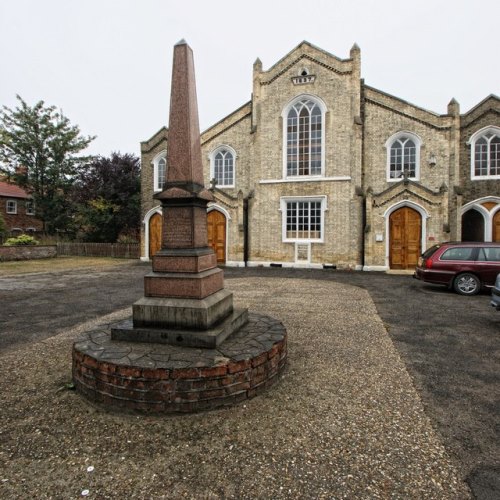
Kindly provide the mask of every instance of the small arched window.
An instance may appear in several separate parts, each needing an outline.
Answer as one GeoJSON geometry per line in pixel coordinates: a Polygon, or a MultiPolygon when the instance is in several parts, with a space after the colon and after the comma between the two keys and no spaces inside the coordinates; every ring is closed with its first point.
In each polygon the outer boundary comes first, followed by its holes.
{"type": "Polygon", "coordinates": [[[318,176],[323,174],[324,152],[324,123],[325,107],[320,102],[309,96],[305,96],[295,100],[286,108],[283,114],[286,156],[286,168],[285,173],[286,177],[309,176],[318,176]]]}
{"type": "Polygon", "coordinates": [[[387,152],[387,179],[390,181],[397,181],[406,177],[413,180],[419,180],[420,139],[413,134],[403,132],[393,136],[386,142],[387,152]]]}
{"type": "Polygon", "coordinates": [[[472,178],[500,178],[500,130],[496,127],[489,127],[479,131],[473,135],[469,143],[471,144],[471,162],[472,178]]]}
{"type": "Polygon", "coordinates": [[[166,153],[167,152],[163,151],[156,156],[153,161],[154,177],[154,191],[157,192],[163,190],[166,179],[167,164],[166,159],[166,153]]]}
{"type": "Polygon", "coordinates": [[[223,187],[235,187],[235,162],[236,154],[234,150],[228,146],[221,146],[212,152],[210,156],[210,172],[211,180],[215,178],[216,186],[223,187]]]}

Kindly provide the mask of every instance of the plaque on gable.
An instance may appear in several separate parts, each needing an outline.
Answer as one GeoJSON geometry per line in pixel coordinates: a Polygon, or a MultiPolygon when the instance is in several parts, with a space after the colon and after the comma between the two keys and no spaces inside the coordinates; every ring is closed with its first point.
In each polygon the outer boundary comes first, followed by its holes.
{"type": "Polygon", "coordinates": [[[316,78],[316,75],[299,75],[301,76],[292,77],[291,79],[293,84],[296,85],[301,85],[310,83],[314,83],[316,78]]]}

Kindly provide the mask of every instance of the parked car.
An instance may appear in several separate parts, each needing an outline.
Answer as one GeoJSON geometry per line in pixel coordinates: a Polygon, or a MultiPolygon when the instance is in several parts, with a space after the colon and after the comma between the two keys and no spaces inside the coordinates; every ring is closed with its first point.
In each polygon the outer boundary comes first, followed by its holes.
{"type": "Polygon", "coordinates": [[[498,274],[496,280],[494,287],[493,286],[492,292],[491,305],[496,308],[497,311],[500,311],[500,274],[498,274]]]}
{"type": "Polygon", "coordinates": [[[414,277],[425,282],[444,285],[463,295],[475,295],[483,288],[490,288],[494,286],[495,280],[500,271],[500,243],[470,242],[445,242],[433,246],[424,252],[419,259],[415,272],[414,277]]]}

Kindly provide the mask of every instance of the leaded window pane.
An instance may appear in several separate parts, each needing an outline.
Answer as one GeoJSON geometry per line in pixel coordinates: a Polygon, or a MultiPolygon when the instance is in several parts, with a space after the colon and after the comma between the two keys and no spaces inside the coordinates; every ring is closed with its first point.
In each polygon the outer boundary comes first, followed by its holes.
{"type": "Polygon", "coordinates": [[[224,186],[230,186],[234,184],[234,159],[233,154],[229,151],[224,149],[220,151],[215,155],[214,162],[214,176],[217,185],[224,186]]]}
{"type": "Polygon", "coordinates": [[[305,99],[294,105],[289,112],[287,118],[287,176],[294,176],[321,175],[322,138],[322,116],[320,108],[315,102],[305,99]]]}
{"type": "Polygon", "coordinates": [[[166,160],[165,158],[161,158],[158,163],[158,187],[159,189],[163,189],[166,179],[166,160]]]}
{"type": "Polygon", "coordinates": [[[416,166],[417,150],[415,142],[411,139],[407,137],[403,137],[395,140],[390,149],[389,176],[392,179],[402,178],[406,170],[408,173],[408,177],[412,178],[416,177],[416,166]]]}
{"type": "Polygon", "coordinates": [[[291,202],[287,202],[286,209],[286,235],[287,239],[321,239],[321,202],[315,201],[295,201],[291,202]]]}
{"type": "Polygon", "coordinates": [[[484,137],[482,137],[476,141],[475,146],[475,157],[474,161],[475,171],[475,175],[478,176],[488,175],[488,140],[484,137]]]}
{"type": "Polygon", "coordinates": [[[490,175],[500,175],[500,136],[493,136],[490,142],[490,175]]]}

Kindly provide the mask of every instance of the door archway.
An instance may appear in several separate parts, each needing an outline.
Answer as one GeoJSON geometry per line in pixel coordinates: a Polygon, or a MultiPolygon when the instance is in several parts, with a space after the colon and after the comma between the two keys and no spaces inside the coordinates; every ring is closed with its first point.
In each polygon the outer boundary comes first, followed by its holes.
{"type": "Polygon", "coordinates": [[[221,212],[214,209],[207,213],[207,221],[208,243],[213,249],[217,257],[217,262],[223,264],[226,260],[226,216],[221,212]]]}
{"type": "Polygon", "coordinates": [[[473,208],[464,213],[462,217],[462,234],[461,241],[478,241],[483,242],[485,239],[485,223],[484,216],[477,210],[473,208]]]}
{"type": "Polygon", "coordinates": [[[162,235],[162,215],[159,213],[155,213],[150,217],[149,222],[149,258],[151,259],[153,255],[157,253],[161,249],[162,235]]]}
{"type": "Polygon", "coordinates": [[[422,221],[420,213],[412,208],[405,206],[396,210],[390,214],[389,223],[389,264],[391,269],[410,269],[416,267],[421,251],[421,243],[422,221]]]}

